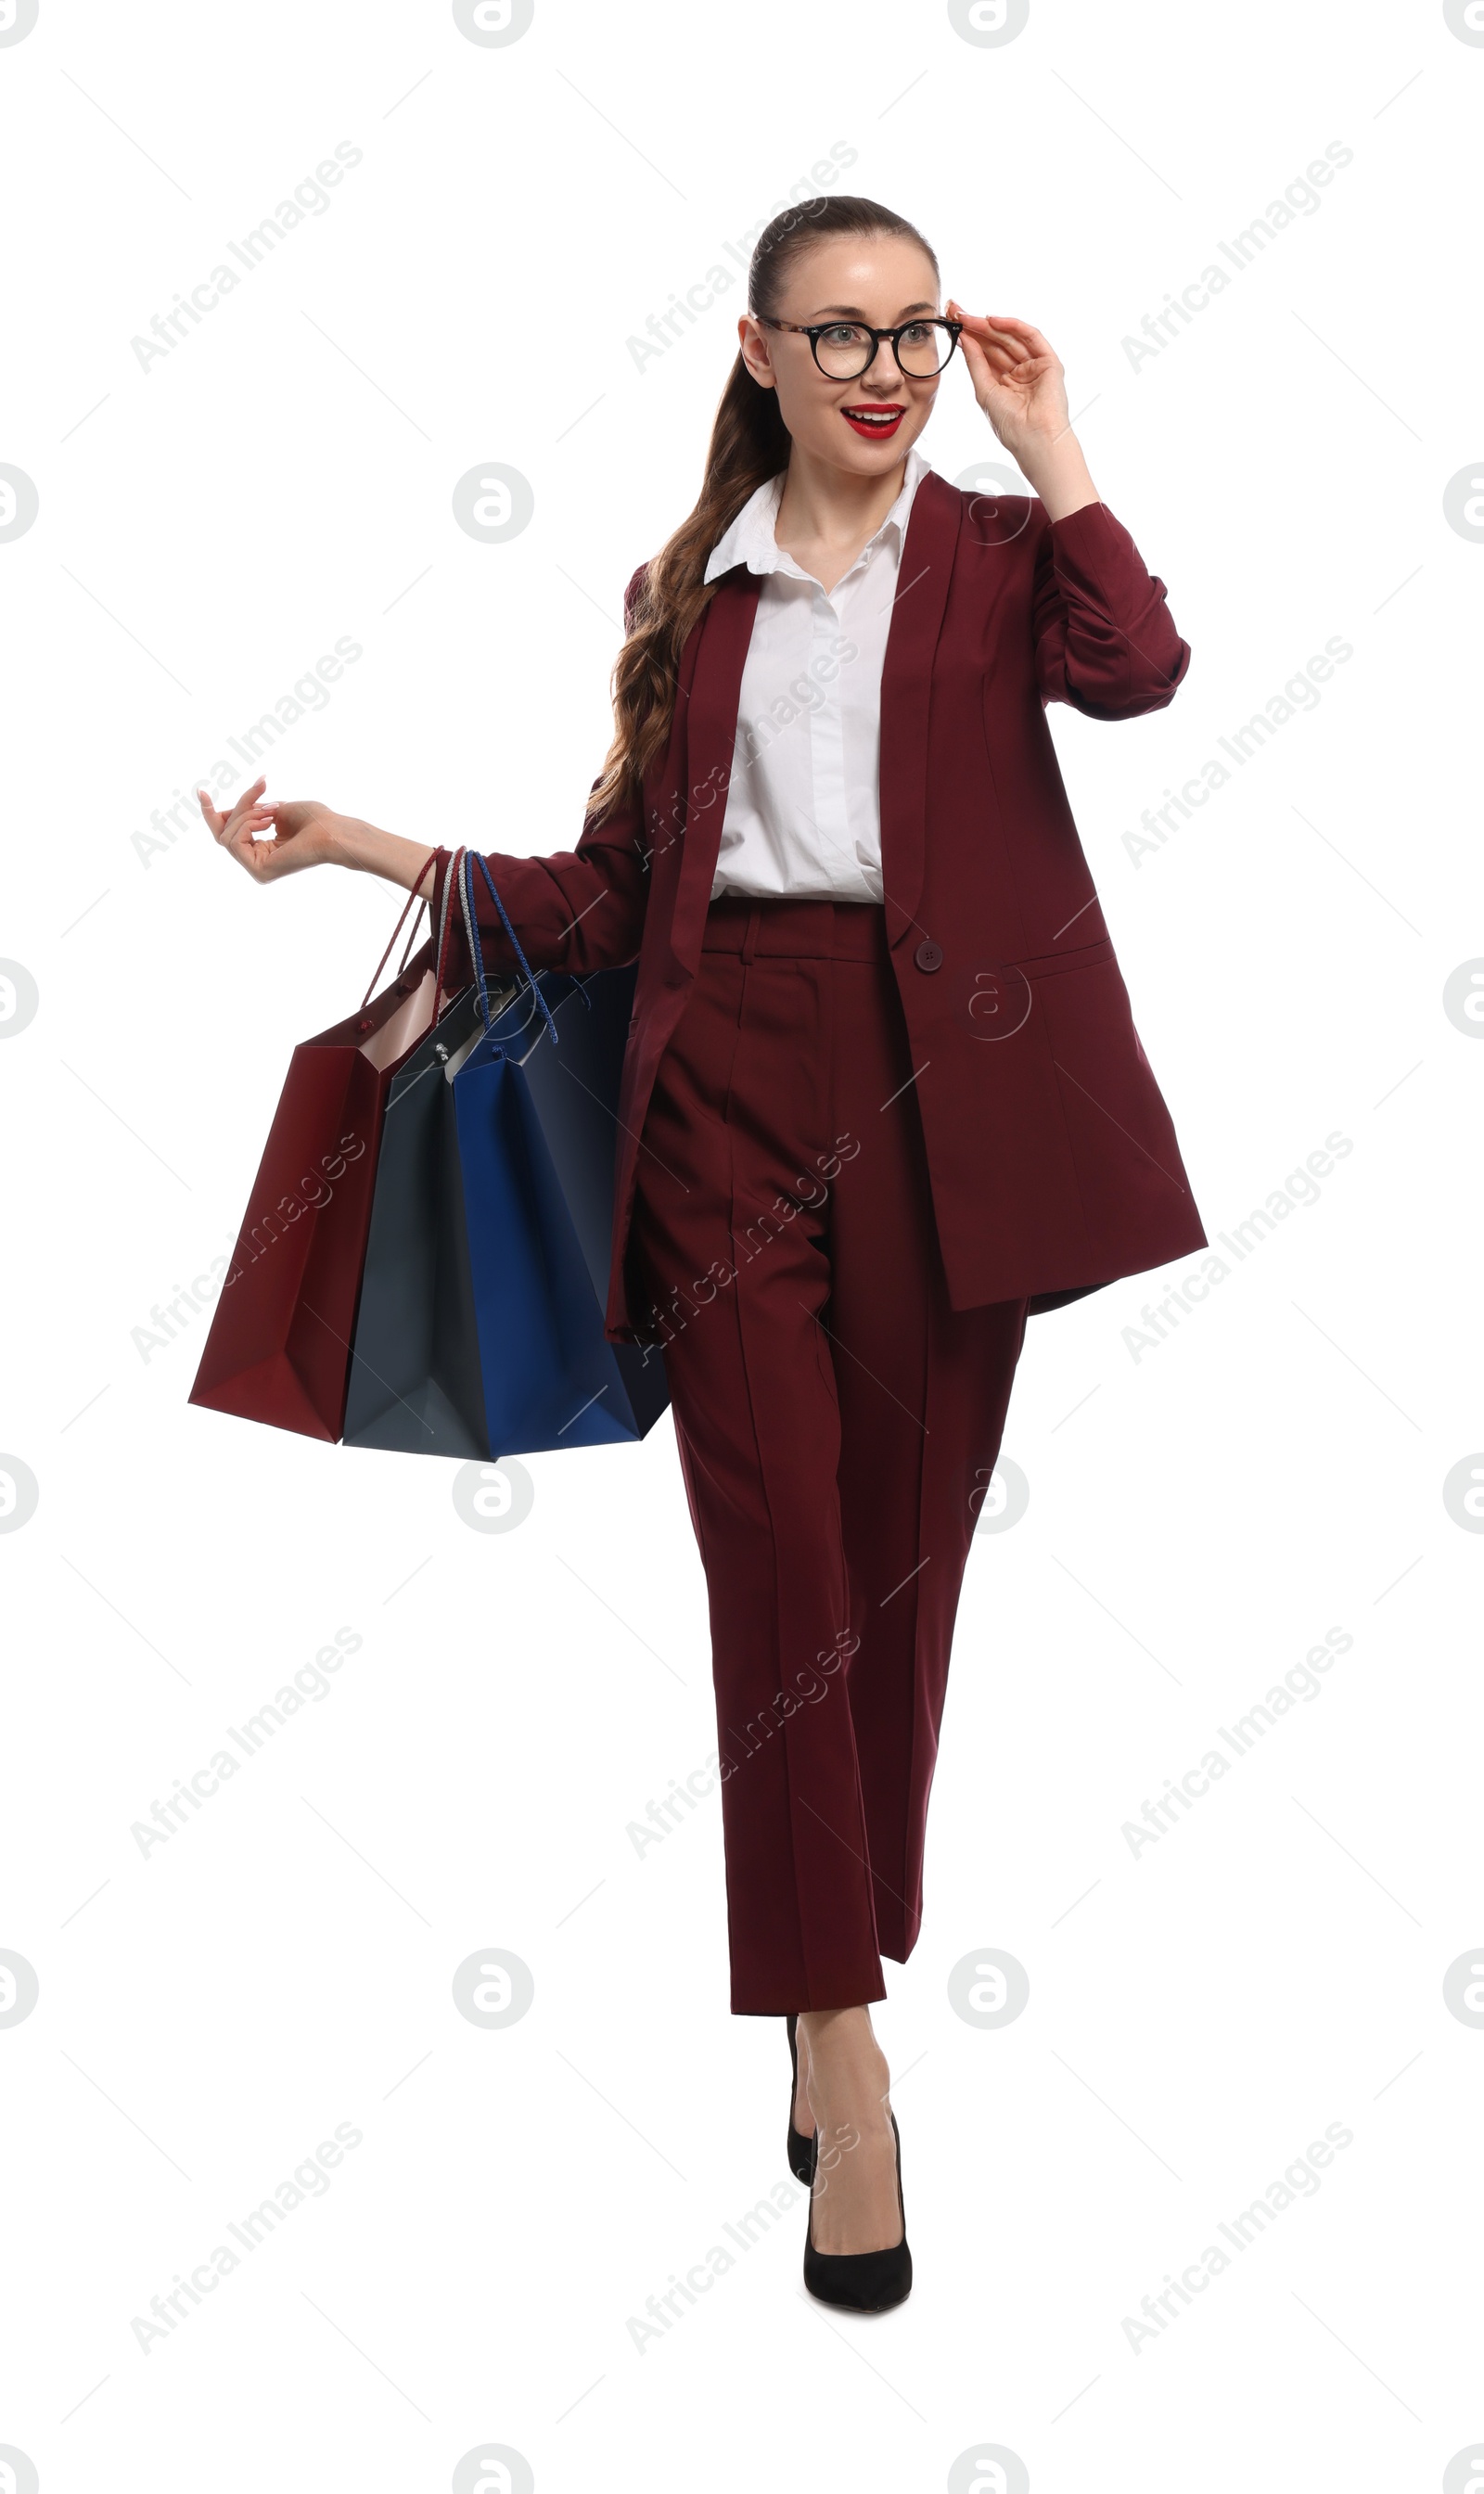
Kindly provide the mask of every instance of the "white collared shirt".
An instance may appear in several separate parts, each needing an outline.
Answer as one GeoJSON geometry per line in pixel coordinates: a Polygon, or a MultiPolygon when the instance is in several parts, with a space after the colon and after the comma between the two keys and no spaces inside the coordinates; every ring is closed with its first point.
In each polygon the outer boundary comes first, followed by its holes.
{"type": "Polygon", "coordinates": [[[907,454],[903,486],[891,510],[849,570],[830,593],[776,543],[774,527],[783,482],[781,475],[758,488],[709,556],[707,582],[741,563],[763,579],[742,683],[732,769],[712,893],[880,902],[883,897],[878,779],[881,676],[910,507],[928,464],[913,446],[907,454]]]}

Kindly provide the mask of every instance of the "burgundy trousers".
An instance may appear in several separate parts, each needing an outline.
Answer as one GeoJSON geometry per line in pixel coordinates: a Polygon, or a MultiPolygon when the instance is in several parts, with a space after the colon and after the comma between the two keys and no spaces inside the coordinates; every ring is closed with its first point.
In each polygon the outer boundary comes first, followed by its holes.
{"type": "Polygon", "coordinates": [[[905,1962],[921,1927],[924,1840],[956,1604],[970,1539],[995,1461],[1028,1310],[1024,1298],[952,1312],[941,1270],[908,1042],[878,905],[732,898],[711,904],[699,972],[658,1074],[644,1126],[630,1254],[631,1304],[664,1346],[680,1456],[710,1596],[734,2011],[766,2015],[882,1999],[882,1955],[905,1962]]]}

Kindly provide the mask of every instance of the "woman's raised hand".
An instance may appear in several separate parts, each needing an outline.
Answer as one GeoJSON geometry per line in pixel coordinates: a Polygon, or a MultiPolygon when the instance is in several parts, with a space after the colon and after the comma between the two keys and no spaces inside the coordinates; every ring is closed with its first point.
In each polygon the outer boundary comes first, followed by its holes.
{"type": "Polygon", "coordinates": [[[1021,450],[1048,450],[1071,427],[1063,366],[1042,333],[1029,323],[1005,316],[972,316],[952,300],[946,306],[950,317],[964,323],[960,344],[978,401],[1003,446],[1020,461],[1021,450]]]}
{"type": "Polygon", "coordinates": [[[963,323],[961,345],[979,404],[1003,446],[1009,451],[1054,521],[1100,500],[1072,426],[1062,364],[1043,334],[1029,323],[1007,316],[972,316],[950,299],[947,313],[963,323]]]}
{"type": "Polygon", "coordinates": [[[204,788],[197,791],[206,824],[220,846],[225,847],[257,881],[265,882],[303,867],[340,860],[335,836],[344,819],[319,801],[263,802],[266,779],[260,776],[237,798],[226,816],[216,809],[204,788]],[[257,836],[270,832],[276,836],[270,838],[257,836]]]}

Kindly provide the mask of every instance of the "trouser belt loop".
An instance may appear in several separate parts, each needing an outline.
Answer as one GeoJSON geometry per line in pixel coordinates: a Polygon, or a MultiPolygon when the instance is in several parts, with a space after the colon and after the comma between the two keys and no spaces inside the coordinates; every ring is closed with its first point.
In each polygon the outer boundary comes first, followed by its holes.
{"type": "Polygon", "coordinates": [[[761,924],[764,901],[755,897],[749,910],[742,950],[742,958],[744,963],[750,963],[755,957],[757,938],[761,924]]]}

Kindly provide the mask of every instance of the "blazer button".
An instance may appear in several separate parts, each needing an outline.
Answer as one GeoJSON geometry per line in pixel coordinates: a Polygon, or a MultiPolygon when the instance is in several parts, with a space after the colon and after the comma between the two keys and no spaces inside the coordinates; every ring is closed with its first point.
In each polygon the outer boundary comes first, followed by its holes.
{"type": "Polygon", "coordinates": [[[924,973],[934,972],[941,966],[944,957],[942,947],[930,938],[924,938],[916,949],[914,959],[918,968],[924,973]]]}

